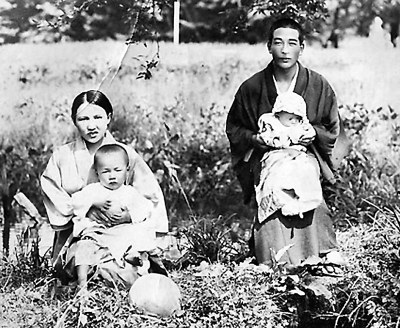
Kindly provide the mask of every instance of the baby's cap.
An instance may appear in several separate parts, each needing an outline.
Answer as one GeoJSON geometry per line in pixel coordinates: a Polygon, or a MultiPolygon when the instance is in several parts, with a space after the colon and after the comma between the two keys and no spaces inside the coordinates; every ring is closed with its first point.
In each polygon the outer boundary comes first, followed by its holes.
{"type": "Polygon", "coordinates": [[[292,92],[286,92],[278,95],[272,110],[272,113],[278,113],[283,111],[285,112],[292,113],[296,115],[300,116],[304,119],[307,119],[306,105],[305,100],[301,96],[296,93],[292,92]]]}

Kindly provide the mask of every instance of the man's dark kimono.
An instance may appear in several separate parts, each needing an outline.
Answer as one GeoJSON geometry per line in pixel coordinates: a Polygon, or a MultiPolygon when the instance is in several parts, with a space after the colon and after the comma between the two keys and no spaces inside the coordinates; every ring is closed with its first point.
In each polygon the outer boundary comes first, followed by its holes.
{"type": "MultiPolygon", "coordinates": [[[[226,130],[230,143],[233,167],[241,184],[245,203],[249,202],[254,194],[254,185],[259,175],[259,163],[263,154],[261,150],[255,149],[249,161],[244,161],[245,154],[253,147],[252,136],[258,132],[258,119],[262,114],[271,112],[277,96],[277,92],[273,78],[273,66],[271,62],[265,69],[257,73],[243,83],[236,94],[227,119],[226,130]]],[[[298,64],[299,69],[294,91],[305,99],[307,106],[307,116],[316,131],[316,138],[308,149],[318,158],[322,175],[330,181],[334,180],[332,172],[346,150],[348,144],[342,130],[337,107],[336,97],[329,83],[319,74],[298,64]]],[[[297,262],[297,257],[311,253],[316,255],[336,248],[336,241],[329,212],[324,202],[317,210],[307,213],[305,218],[300,221],[293,218],[285,218],[279,211],[272,215],[270,220],[278,220],[294,234],[296,229],[300,230],[313,225],[313,217],[321,221],[317,228],[313,227],[313,232],[303,238],[319,239],[312,245],[312,250],[301,250],[294,255],[290,262],[297,262]],[[320,236],[315,236],[316,232],[320,236]]],[[[258,262],[268,262],[269,255],[262,254],[258,257],[258,262]]],[[[257,228],[262,229],[255,221],[256,252],[257,257],[257,228]]],[[[260,240],[260,247],[272,247],[274,243],[270,240],[267,245],[262,246],[263,240],[260,240]]],[[[281,243],[290,242],[285,237],[278,246],[287,246],[281,243]]],[[[269,237],[261,234],[258,238],[264,239],[269,237]]]]}

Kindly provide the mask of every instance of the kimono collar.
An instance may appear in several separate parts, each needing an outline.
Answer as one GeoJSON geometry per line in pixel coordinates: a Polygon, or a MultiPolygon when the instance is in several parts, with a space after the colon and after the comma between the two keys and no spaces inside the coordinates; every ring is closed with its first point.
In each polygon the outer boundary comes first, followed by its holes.
{"type": "MultiPolygon", "coordinates": [[[[297,62],[296,64],[296,70],[295,75],[294,75],[287,91],[288,92],[293,92],[294,90],[298,75],[299,70],[299,66],[297,62]]],[[[282,93],[278,88],[278,85],[275,77],[273,74],[273,79],[277,93],[278,95],[282,93]]]]}
{"type": "MultiPolygon", "coordinates": [[[[97,176],[94,169],[92,165],[93,165],[94,154],[90,154],[85,143],[84,139],[81,137],[76,140],[75,145],[75,149],[74,153],[77,170],[78,174],[83,181],[84,185],[94,182],[97,182],[97,176]]],[[[116,142],[114,138],[108,130],[106,132],[101,145],[111,144],[115,144],[116,142]]]]}
{"type": "MultiPolygon", "coordinates": [[[[267,93],[268,97],[268,101],[271,107],[272,108],[278,94],[274,80],[274,69],[273,64],[274,63],[270,62],[264,71],[264,76],[266,83],[267,93]]],[[[298,70],[297,75],[294,80],[294,92],[304,97],[304,95],[308,82],[308,78],[307,69],[302,66],[300,62],[297,62],[298,70]]]]}

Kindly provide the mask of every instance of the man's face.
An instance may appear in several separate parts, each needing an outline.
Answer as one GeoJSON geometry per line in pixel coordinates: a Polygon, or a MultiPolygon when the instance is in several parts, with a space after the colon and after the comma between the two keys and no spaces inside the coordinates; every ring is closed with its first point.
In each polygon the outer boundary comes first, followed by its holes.
{"type": "Polygon", "coordinates": [[[268,45],[269,51],[272,55],[274,64],[279,68],[286,70],[290,69],[295,66],[296,63],[303,50],[304,45],[300,43],[299,37],[299,33],[297,30],[290,28],[279,28],[274,31],[272,40],[268,45]]]}

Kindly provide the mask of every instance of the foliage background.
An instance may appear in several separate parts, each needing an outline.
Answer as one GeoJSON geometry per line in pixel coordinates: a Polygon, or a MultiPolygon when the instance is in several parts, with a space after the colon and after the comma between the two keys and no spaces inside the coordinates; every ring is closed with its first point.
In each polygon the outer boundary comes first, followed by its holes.
{"type": "MultiPolygon", "coordinates": [[[[271,17],[282,14],[293,15],[301,21],[317,40],[325,43],[333,29],[339,30],[343,37],[346,33],[369,36],[371,23],[376,16],[380,16],[386,25],[400,23],[400,3],[396,0],[302,0],[298,1],[286,0],[269,1],[265,0],[188,0],[181,2],[181,28],[180,39],[184,42],[241,42],[256,43],[265,41],[266,28],[271,22],[271,17]]],[[[173,0],[141,0],[137,1],[123,0],[76,0],[59,0],[55,1],[39,0],[1,0],[0,5],[0,43],[35,42],[59,42],[63,40],[84,41],[111,38],[126,38],[131,32],[139,11],[140,18],[136,23],[135,40],[158,40],[171,41],[173,36],[173,0]]]]}
{"type": "MultiPolygon", "coordinates": [[[[398,142],[400,101],[395,91],[400,87],[398,54],[381,30],[368,29],[368,39],[347,35],[338,49],[326,49],[309,40],[301,62],[327,77],[337,93],[341,113],[353,143],[352,151],[340,169],[340,179],[335,188],[326,187],[327,196],[335,217],[342,249],[352,263],[341,279],[324,283],[333,293],[328,303],[311,291],[307,275],[297,282],[288,277],[279,278],[279,266],[271,273],[245,262],[238,264],[246,255],[246,238],[253,214],[242,205],[239,186],[231,170],[228,145],[224,131],[225,119],[235,92],[242,81],[265,66],[270,59],[263,44],[188,43],[177,46],[167,42],[131,43],[117,75],[112,78],[127,47],[119,34],[128,31],[122,27],[94,28],[100,19],[97,14],[85,16],[84,41],[100,37],[117,38],[84,42],[66,42],[75,35],[73,31],[57,34],[35,34],[33,20],[27,20],[13,42],[23,40],[31,42],[2,45],[0,55],[1,91],[0,106],[1,145],[0,158],[2,195],[13,194],[19,187],[44,214],[38,183],[38,177],[54,148],[72,138],[74,129],[69,117],[70,102],[81,90],[99,87],[107,93],[115,107],[115,117],[111,129],[118,139],[134,145],[154,171],[164,191],[172,227],[177,225],[189,241],[189,256],[177,266],[171,265],[172,277],[182,288],[184,313],[165,320],[148,318],[129,305],[123,292],[118,293],[116,302],[111,298],[109,289],[97,284],[91,297],[93,311],[80,307],[79,300],[67,291],[57,296],[46,263],[19,251],[17,263],[2,259],[0,286],[1,290],[0,319],[8,325],[52,327],[57,321],[69,326],[75,326],[86,317],[90,326],[182,326],[233,325],[240,321],[245,325],[287,327],[325,320],[335,327],[396,327],[399,315],[399,236],[398,219],[399,161],[398,142]],[[151,70],[152,79],[139,78],[155,60],[159,64],[151,70]],[[198,266],[202,260],[215,263],[202,269],[198,266]],[[59,43],[34,43],[55,40],[59,43]]],[[[30,17],[41,17],[46,1],[18,2],[16,15],[27,10],[30,17]]],[[[371,9],[378,1],[359,2],[345,1],[340,3],[350,19],[361,5],[373,17],[371,9]]],[[[200,21],[188,33],[186,41],[195,40],[196,29],[205,28],[200,21]]],[[[121,18],[114,9],[100,14],[106,17],[121,18]]],[[[213,35],[226,41],[223,33],[213,35]]],[[[11,200],[3,197],[2,204],[11,200]]]]}

